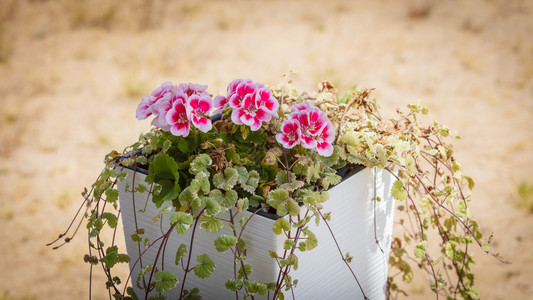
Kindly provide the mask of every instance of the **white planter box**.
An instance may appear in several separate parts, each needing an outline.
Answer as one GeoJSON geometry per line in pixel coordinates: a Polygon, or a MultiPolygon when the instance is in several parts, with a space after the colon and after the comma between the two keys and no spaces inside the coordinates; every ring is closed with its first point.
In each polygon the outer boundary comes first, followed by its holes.
{"type": "MultiPolygon", "coordinates": [[[[323,212],[331,212],[331,219],[329,223],[343,253],[349,252],[353,259],[351,265],[367,297],[371,299],[384,299],[387,281],[388,265],[393,221],[394,201],[390,193],[390,189],[394,180],[392,175],[377,168],[376,181],[376,195],[383,200],[379,202],[370,201],[374,196],[374,170],[365,168],[329,190],[330,198],[325,204],[323,212]],[[377,237],[385,254],[381,252],[375,241],[374,226],[374,210],[376,219],[377,237]]],[[[313,221],[310,228],[318,237],[318,245],[315,249],[305,252],[296,251],[299,261],[299,269],[291,272],[293,279],[299,279],[294,294],[296,299],[363,299],[361,291],[341,257],[328,229],[323,221],[317,229],[313,221]]],[[[197,227],[191,262],[195,266],[197,256],[206,252],[216,264],[216,271],[207,279],[198,278],[193,272],[188,274],[185,289],[198,288],[203,299],[235,299],[235,293],[225,288],[225,282],[234,277],[233,254],[229,251],[223,253],[217,252],[214,246],[214,240],[220,233],[232,234],[226,225],[219,234],[207,233],[197,227]]],[[[275,235],[272,231],[273,220],[256,214],[250,221],[242,238],[246,242],[247,256],[246,263],[254,267],[250,279],[267,282],[276,281],[278,270],[275,260],[268,255],[268,249],[283,253],[284,235],[275,235]]],[[[130,239],[135,232],[132,193],[124,190],[127,182],[132,187],[133,171],[128,170],[127,179],[119,184],[120,205],[128,254],[131,258],[130,269],[138,257],[138,244],[130,239]]],[[[145,207],[147,193],[135,193],[137,225],[145,229],[144,237],[148,237],[152,241],[159,237],[169,228],[168,215],[163,216],[162,231],[159,222],[155,223],[150,222],[159,211],[149,198],[145,213],[138,212],[145,207]]],[[[164,259],[165,269],[176,274],[179,282],[175,289],[163,293],[169,299],[178,299],[183,275],[182,267],[174,265],[176,249],[182,242],[189,246],[191,229],[183,237],[173,233],[168,243],[164,259]]],[[[159,243],[143,254],[143,265],[154,260],[159,243]]],[[[138,172],[135,176],[135,184],[144,183],[145,175],[138,172]]],[[[134,283],[141,267],[137,264],[134,268],[132,277],[134,283]]],[[[138,290],[135,283],[132,284],[140,298],[144,298],[144,291],[138,290]]],[[[286,297],[292,298],[289,292],[285,292],[286,297]]],[[[248,216],[252,213],[246,212],[242,216],[248,216]]],[[[254,299],[262,299],[259,295],[254,299]]]]}

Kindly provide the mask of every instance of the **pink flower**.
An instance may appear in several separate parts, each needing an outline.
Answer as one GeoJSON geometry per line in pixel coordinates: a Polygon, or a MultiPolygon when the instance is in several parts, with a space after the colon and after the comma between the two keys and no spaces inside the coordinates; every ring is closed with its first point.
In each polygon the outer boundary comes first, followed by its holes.
{"type": "Polygon", "coordinates": [[[152,115],[151,106],[152,104],[150,96],[146,96],[142,98],[141,102],[138,106],[136,112],[136,118],[139,120],[143,120],[147,118],[151,115],[152,115]]]}
{"type": "Polygon", "coordinates": [[[172,103],[169,96],[165,99],[161,99],[156,103],[152,106],[152,111],[155,116],[155,117],[152,122],[152,125],[158,127],[162,128],[165,132],[169,130],[169,125],[166,120],[166,115],[168,111],[172,108],[172,103]]]}
{"type": "Polygon", "coordinates": [[[232,95],[236,93],[237,86],[242,82],[248,83],[252,83],[254,82],[250,79],[235,79],[228,85],[227,92],[227,98],[229,99],[232,95]]]}
{"type": "Polygon", "coordinates": [[[333,148],[332,144],[335,138],[335,130],[329,118],[326,123],[321,129],[318,134],[316,138],[317,143],[316,147],[316,151],[321,155],[325,157],[331,156],[333,152],[333,148]]]}
{"type": "Polygon", "coordinates": [[[178,89],[182,90],[187,96],[208,94],[207,93],[206,91],[208,87],[207,85],[203,85],[191,83],[181,83],[178,87],[178,89]]]}
{"type": "MultiPolygon", "coordinates": [[[[289,116],[290,119],[295,119],[299,121],[301,126],[302,132],[302,144],[305,148],[312,149],[316,147],[316,145],[314,141],[314,137],[318,135],[319,132],[322,128],[329,120],[324,112],[315,107],[311,103],[308,109],[297,109],[292,112],[289,116]]],[[[300,104],[300,108],[303,106],[300,104]]]]}
{"type": "Polygon", "coordinates": [[[216,113],[219,113],[226,108],[230,106],[229,105],[227,97],[221,95],[217,95],[214,99],[214,106],[217,108],[216,113]]]}
{"type": "MultiPolygon", "coordinates": [[[[282,133],[278,133],[276,137],[278,141],[285,148],[289,149],[289,145],[288,141],[290,137],[295,136],[294,132],[292,136],[288,136],[287,132],[293,132],[283,127],[290,121],[295,122],[299,125],[299,143],[305,148],[317,151],[320,155],[328,157],[333,153],[333,148],[332,144],[335,137],[335,130],[332,123],[328,118],[325,112],[322,111],[309,102],[304,102],[293,106],[293,107],[288,119],[289,121],[285,121],[282,125],[282,133]],[[285,136],[285,140],[281,139],[285,136]]],[[[298,142],[294,142],[295,144],[290,146],[293,147],[298,142]]]]}
{"type": "Polygon", "coordinates": [[[167,124],[171,127],[169,129],[172,134],[176,136],[180,136],[184,137],[188,136],[190,129],[190,123],[187,114],[186,107],[184,102],[179,100],[174,102],[171,109],[167,112],[166,116],[166,120],[167,124]]]}
{"type": "Polygon", "coordinates": [[[213,101],[208,94],[201,95],[201,96],[194,94],[188,98],[187,109],[187,114],[188,118],[193,124],[198,129],[203,132],[208,132],[212,127],[212,123],[210,117],[207,115],[213,106],[213,101]]]}
{"type": "Polygon", "coordinates": [[[245,98],[251,98],[257,87],[253,82],[241,81],[243,82],[239,83],[235,89],[235,92],[230,96],[228,100],[229,104],[230,107],[234,109],[240,109],[245,98]]]}
{"type": "Polygon", "coordinates": [[[255,83],[248,79],[237,79],[232,81],[228,87],[228,94],[227,101],[229,106],[232,110],[231,119],[235,124],[240,125],[244,124],[250,127],[253,132],[261,128],[262,122],[269,122],[274,117],[278,117],[277,111],[279,108],[279,104],[276,98],[273,97],[270,90],[261,84],[255,83]]]}
{"type": "Polygon", "coordinates": [[[150,94],[153,98],[153,99],[152,103],[156,103],[168,93],[174,93],[177,89],[177,87],[170,82],[169,83],[168,81],[163,83],[150,94]]]}
{"type": "Polygon", "coordinates": [[[299,123],[297,120],[285,120],[282,125],[281,128],[282,133],[276,133],[276,139],[284,148],[288,149],[292,148],[300,143],[301,135],[301,131],[299,123]]]}
{"type": "Polygon", "coordinates": [[[293,105],[292,110],[292,112],[304,111],[308,110],[317,109],[313,104],[307,101],[306,101],[293,105]]]}
{"type": "Polygon", "coordinates": [[[271,119],[272,115],[263,108],[257,107],[253,95],[248,95],[243,99],[242,104],[240,109],[233,109],[231,117],[233,122],[239,125],[244,124],[250,127],[252,131],[257,131],[261,126],[263,121],[268,123],[271,119]]]}
{"type": "Polygon", "coordinates": [[[272,96],[271,90],[267,88],[259,88],[255,93],[255,99],[256,105],[257,107],[266,109],[268,113],[275,117],[279,117],[278,116],[279,103],[276,98],[272,96]]]}

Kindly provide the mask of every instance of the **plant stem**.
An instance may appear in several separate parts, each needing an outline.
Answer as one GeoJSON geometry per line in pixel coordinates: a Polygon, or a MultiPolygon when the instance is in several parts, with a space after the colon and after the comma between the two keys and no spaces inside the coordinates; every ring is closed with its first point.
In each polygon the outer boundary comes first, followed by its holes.
{"type": "Polygon", "coordinates": [[[347,260],[343,254],[330,226],[329,223],[320,210],[317,210],[320,215],[322,219],[325,223],[332,237],[341,257],[341,258],[348,268],[352,274],[361,291],[363,295],[364,299],[368,299],[368,298],[364,292],[364,291],[355,273],[349,264],[347,260]]]}
{"type": "Polygon", "coordinates": [[[195,219],[195,224],[194,222],[193,230],[191,235],[191,239],[189,249],[189,253],[188,257],[187,264],[184,275],[180,292],[180,300],[182,296],[187,276],[187,275],[190,271],[190,268],[189,270],[192,255],[192,251],[193,247],[195,234],[198,222],[203,213],[206,208],[205,206],[200,212],[195,219]]]}

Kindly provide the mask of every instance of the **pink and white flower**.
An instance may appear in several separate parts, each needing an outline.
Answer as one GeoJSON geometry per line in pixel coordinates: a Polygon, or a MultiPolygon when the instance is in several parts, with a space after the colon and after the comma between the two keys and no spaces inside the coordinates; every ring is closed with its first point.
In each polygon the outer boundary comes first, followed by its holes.
{"type": "Polygon", "coordinates": [[[176,136],[180,136],[184,137],[188,136],[190,129],[190,124],[189,120],[187,116],[187,112],[185,104],[183,101],[177,100],[173,104],[171,109],[167,112],[166,117],[166,122],[170,127],[169,129],[172,134],[176,136]]]}
{"type": "Polygon", "coordinates": [[[236,93],[237,86],[241,83],[243,82],[248,83],[252,83],[254,82],[250,79],[235,79],[228,85],[227,90],[227,96],[228,100],[232,95],[236,93]]]}
{"type": "Polygon", "coordinates": [[[220,113],[229,106],[228,99],[226,96],[221,95],[217,95],[214,99],[214,106],[218,109],[214,112],[219,113],[220,113]]]}
{"type": "Polygon", "coordinates": [[[335,130],[329,118],[326,123],[321,129],[316,137],[317,144],[316,147],[316,151],[321,155],[325,157],[331,156],[333,152],[333,147],[332,143],[334,142],[335,136],[335,130]]]}
{"type": "Polygon", "coordinates": [[[272,93],[270,89],[266,88],[259,88],[255,93],[255,99],[256,105],[257,107],[266,109],[268,113],[277,118],[278,117],[279,103],[276,98],[272,96],[272,93]]]}
{"type": "Polygon", "coordinates": [[[206,85],[197,84],[191,83],[181,83],[178,87],[178,89],[182,90],[187,96],[198,95],[202,95],[207,94],[207,90],[208,86],[206,85]]]}
{"type": "Polygon", "coordinates": [[[241,108],[233,109],[232,113],[231,118],[234,123],[239,125],[244,124],[250,127],[251,131],[257,131],[261,126],[263,122],[268,122],[271,120],[272,116],[267,110],[261,107],[257,107],[255,99],[254,94],[248,94],[242,99],[241,108]]]}
{"type": "Polygon", "coordinates": [[[261,126],[263,122],[269,122],[274,117],[278,117],[277,112],[279,108],[279,104],[276,98],[273,97],[270,90],[263,85],[255,83],[248,79],[247,80],[239,79],[232,81],[228,87],[228,94],[227,101],[229,106],[232,110],[231,119],[235,124],[240,125],[244,124],[250,127],[252,131],[257,131],[261,126]]]}
{"type": "Polygon", "coordinates": [[[210,117],[207,115],[213,106],[213,101],[208,94],[201,95],[201,96],[194,94],[188,98],[187,107],[187,115],[188,119],[192,122],[194,126],[203,132],[208,132],[212,127],[212,123],[210,117]]]}
{"type": "Polygon", "coordinates": [[[333,148],[332,144],[335,137],[335,129],[325,113],[309,102],[304,102],[293,106],[292,111],[287,120],[282,125],[282,133],[277,133],[276,138],[283,147],[289,149],[300,143],[304,148],[317,151],[320,155],[328,157],[333,153],[333,148]],[[299,142],[288,143],[289,139],[291,141],[295,140],[296,132],[293,125],[285,125],[295,121],[298,125],[299,142]],[[284,126],[290,126],[285,129],[284,126]],[[291,133],[290,137],[287,132],[291,133]]]}
{"type": "Polygon", "coordinates": [[[178,88],[170,82],[169,83],[168,81],[163,83],[151,93],[152,99],[153,97],[152,103],[156,103],[157,102],[167,94],[170,93],[174,93],[178,88]]]}
{"type": "Polygon", "coordinates": [[[235,89],[235,92],[228,98],[229,106],[233,109],[238,109],[242,108],[242,105],[245,99],[246,98],[250,98],[252,97],[254,92],[256,91],[257,87],[255,83],[246,81],[241,81],[243,82],[239,83],[235,89]]]}
{"type": "Polygon", "coordinates": [[[299,144],[301,139],[301,131],[299,122],[296,120],[285,120],[281,127],[281,133],[276,133],[276,139],[285,149],[290,149],[299,144]]]}
{"type": "Polygon", "coordinates": [[[138,106],[136,112],[136,118],[139,120],[143,120],[147,118],[152,115],[152,111],[151,109],[152,103],[151,98],[150,96],[146,96],[142,98],[141,102],[138,106]]]}

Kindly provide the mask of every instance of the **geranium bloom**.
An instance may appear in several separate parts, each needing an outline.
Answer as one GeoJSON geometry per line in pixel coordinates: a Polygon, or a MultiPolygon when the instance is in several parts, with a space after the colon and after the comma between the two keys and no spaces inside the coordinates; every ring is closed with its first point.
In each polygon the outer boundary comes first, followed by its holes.
{"type": "Polygon", "coordinates": [[[318,109],[316,106],[311,103],[307,101],[306,101],[293,105],[292,110],[292,112],[305,111],[307,110],[318,109]]]}
{"type": "Polygon", "coordinates": [[[174,93],[177,89],[177,87],[170,82],[169,83],[168,81],[163,83],[150,94],[153,98],[153,99],[152,103],[156,103],[168,93],[174,93]]]}
{"type": "Polygon", "coordinates": [[[257,107],[254,95],[252,94],[247,94],[244,98],[241,104],[241,107],[233,110],[232,113],[231,118],[234,123],[239,125],[244,124],[250,127],[252,131],[257,131],[261,126],[263,122],[269,122],[273,116],[265,108],[257,107]]]}
{"type": "Polygon", "coordinates": [[[155,116],[155,117],[152,122],[152,125],[158,127],[162,128],[163,130],[168,131],[169,129],[168,122],[167,124],[166,118],[166,114],[172,107],[171,97],[164,97],[152,106],[152,111],[155,116]]]}
{"type": "Polygon", "coordinates": [[[335,130],[329,118],[326,123],[320,130],[316,138],[317,143],[316,147],[316,151],[321,155],[327,157],[331,156],[333,152],[333,148],[332,144],[335,138],[335,130]]]}
{"type": "Polygon", "coordinates": [[[232,95],[236,93],[237,86],[241,83],[243,82],[248,83],[252,83],[254,82],[250,79],[235,79],[228,85],[227,92],[227,96],[228,100],[232,95]]]}
{"type": "Polygon", "coordinates": [[[143,120],[149,117],[152,113],[151,109],[152,103],[151,98],[150,96],[146,96],[142,98],[141,102],[138,106],[136,112],[136,118],[139,120],[143,120]]]}
{"type": "Polygon", "coordinates": [[[216,112],[220,112],[229,106],[228,102],[228,98],[226,96],[218,95],[214,97],[214,105],[217,109],[216,112]]]}
{"type": "Polygon", "coordinates": [[[166,122],[169,124],[171,133],[176,136],[181,136],[185,137],[188,136],[190,129],[190,123],[188,118],[185,104],[183,101],[177,100],[173,104],[171,109],[167,112],[166,117],[166,122]]]}
{"type": "Polygon", "coordinates": [[[253,82],[243,81],[239,83],[235,89],[235,92],[230,96],[228,100],[229,104],[230,107],[234,109],[238,109],[242,108],[242,104],[245,98],[251,98],[254,92],[256,91],[257,87],[253,82]]]}
{"type": "Polygon", "coordinates": [[[278,102],[276,98],[272,96],[271,90],[267,88],[259,88],[255,93],[255,98],[256,106],[262,108],[266,109],[272,116],[277,117],[278,117],[279,102],[278,102]]]}
{"type": "Polygon", "coordinates": [[[281,127],[281,133],[276,133],[276,139],[284,148],[289,149],[293,148],[295,146],[300,143],[301,135],[301,131],[299,123],[297,120],[285,120],[281,127]]]}
{"type": "Polygon", "coordinates": [[[205,85],[190,83],[181,83],[178,87],[178,89],[182,90],[187,96],[208,94],[207,93],[206,91],[208,87],[209,86],[205,85]]]}
{"type": "MultiPolygon", "coordinates": [[[[288,120],[295,122],[299,125],[299,142],[304,148],[314,150],[323,156],[330,156],[333,152],[333,148],[332,144],[335,137],[335,129],[325,113],[309,102],[304,102],[299,104],[294,105],[290,114],[288,120]]],[[[286,135],[287,135],[286,130],[290,130],[284,128],[288,121],[285,121],[282,126],[282,133],[278,133],[276,137],[278,141],[285,148],[289,149],[288,144],[283,140],[280,139],[286,135]]],[[[288,139],[289,135],[285,138],[288,139]]]]}
{"type": "Polygon", "coordinates": [[[193,95],[188,98],[187,107],[186,105],[188,119],[192,122],[194,126],[203,132],[208,132],[212,127],[212,123],[210,117],[207,115],[213,106],[213,101],[209,95],[193,95]]]}
{"type": "Polygon", "coordinates": [[[231,119],[235,124],[240,125],[244,124],[250,127],[253,132],[261,128],[262,122],[269,122],[273,116],[278,118],[277,111],[279,108],[279,104],[276,98],[273,97],[270,90],[261,84],[257,84],[249,80],[238,79],[233,81],[228,87],[228,103],[232,110],[231,119]]]}

